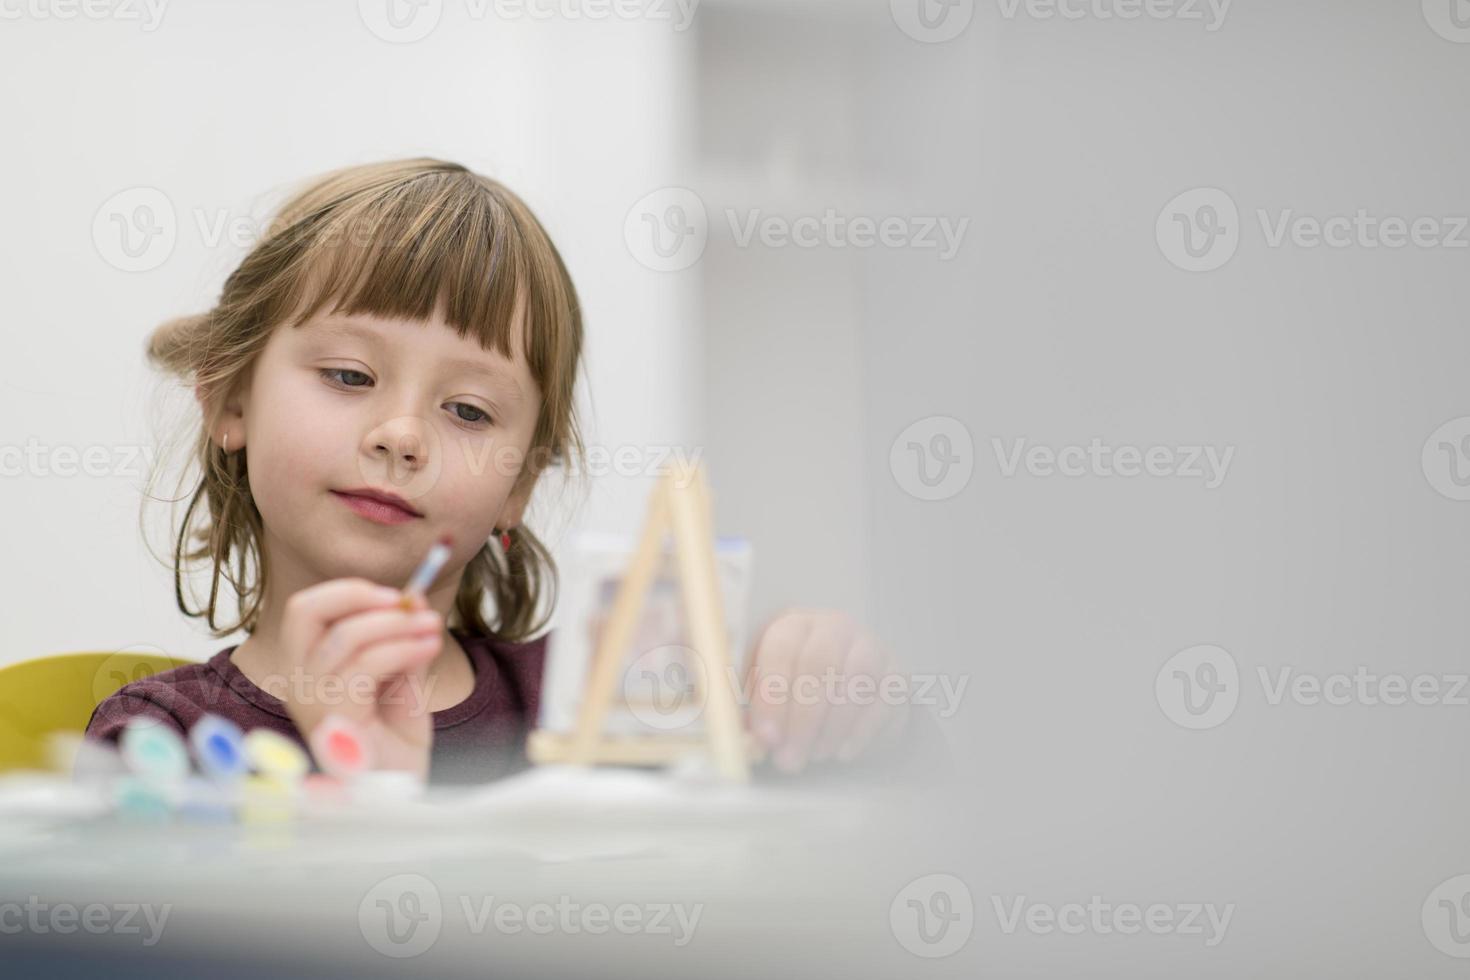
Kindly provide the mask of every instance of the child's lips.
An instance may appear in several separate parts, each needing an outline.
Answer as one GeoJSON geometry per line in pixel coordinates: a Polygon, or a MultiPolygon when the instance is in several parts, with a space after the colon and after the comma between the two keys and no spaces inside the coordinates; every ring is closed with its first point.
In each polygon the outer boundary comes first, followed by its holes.
{"type": "Polygon", "coordinates": [[[420,515],[411,512],[398,505],[365,496],[333,490],[332,493],[345,503],[348,507],[361,516],[378,523],[392,525],[407,523],[419,519],[420,515]]]}

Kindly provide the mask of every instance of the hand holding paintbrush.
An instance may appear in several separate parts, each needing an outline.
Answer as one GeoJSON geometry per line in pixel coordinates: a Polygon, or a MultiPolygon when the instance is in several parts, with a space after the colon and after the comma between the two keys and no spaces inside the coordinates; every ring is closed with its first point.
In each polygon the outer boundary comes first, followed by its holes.
{"type": "Polygon", "coordinates": [[[282,627],[283,640],[298,671],[283,700],[297,729],[309,738],[330,716],[335,729],[355,733],[374,768],[403,770],[427,780],[433,721],[428,707],[428,667],[443,648],[444,634],[443,618],[427,605],[425,593],[450,556],[450,540],[438,540],[402,591],[359,578],[336,579],[301,590],[287,601],[282,627]]]}

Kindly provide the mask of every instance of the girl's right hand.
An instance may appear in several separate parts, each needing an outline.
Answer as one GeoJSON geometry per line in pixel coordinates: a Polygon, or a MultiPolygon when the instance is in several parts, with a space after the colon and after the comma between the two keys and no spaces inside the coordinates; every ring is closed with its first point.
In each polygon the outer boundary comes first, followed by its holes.
{"type": "Polygon", "coordinates": [[[284,607],[282,634],[293,676],[284,701],[289,715],[305,739],[328,715],[339,715],[359,726],[376,769],[408,770],[427,781],[433,732],[427,692],[427,669],[443,645],[443,618],[418,597],[413,613],[399,607],[402,592],[358,577],[325,581],[291,595],[284,607]]]}

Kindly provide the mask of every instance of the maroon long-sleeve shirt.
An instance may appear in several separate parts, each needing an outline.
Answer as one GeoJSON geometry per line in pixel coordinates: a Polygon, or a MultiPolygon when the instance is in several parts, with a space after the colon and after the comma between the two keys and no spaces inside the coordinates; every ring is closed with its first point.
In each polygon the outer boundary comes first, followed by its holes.
{"type": "MultiPolygon", "coordinates": [[[[486,782],[526,767],[526,737],[536,721],[548,634],[519,644],[473,635],[455,629],[450,631],[467,653],[475,675],[474,689],[463,702],[432,713],[434,731],[430,773],[432,783],[486,782]]],[[[264,726],[294,739],[305,750],[306,742],[288,715],[283,702],[252,683],[231,660],[234,645],[221,650],[205,661],[176,668],[127,684],[97,705],[87,727],[85,737],[115,742],[129,719],[144,715],[173,725],[182,736],[206,713],[224,716],[245,731],[264,726]]]]}

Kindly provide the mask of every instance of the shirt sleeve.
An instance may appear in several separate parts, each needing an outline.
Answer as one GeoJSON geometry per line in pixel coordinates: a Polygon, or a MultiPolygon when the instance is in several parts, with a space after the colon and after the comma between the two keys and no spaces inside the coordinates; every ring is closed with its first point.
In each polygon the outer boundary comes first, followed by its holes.
{"type": "Polygon", "coordinates": [[[168,707],[145,688],[137,691],[120,691],[103,700],[94,710],[84,734],[84,738],[117,742],[123,729],[131,719],[140,717],[152,719],[167,725],[182,738],[186,732],[186,726],[168,707]]]}

